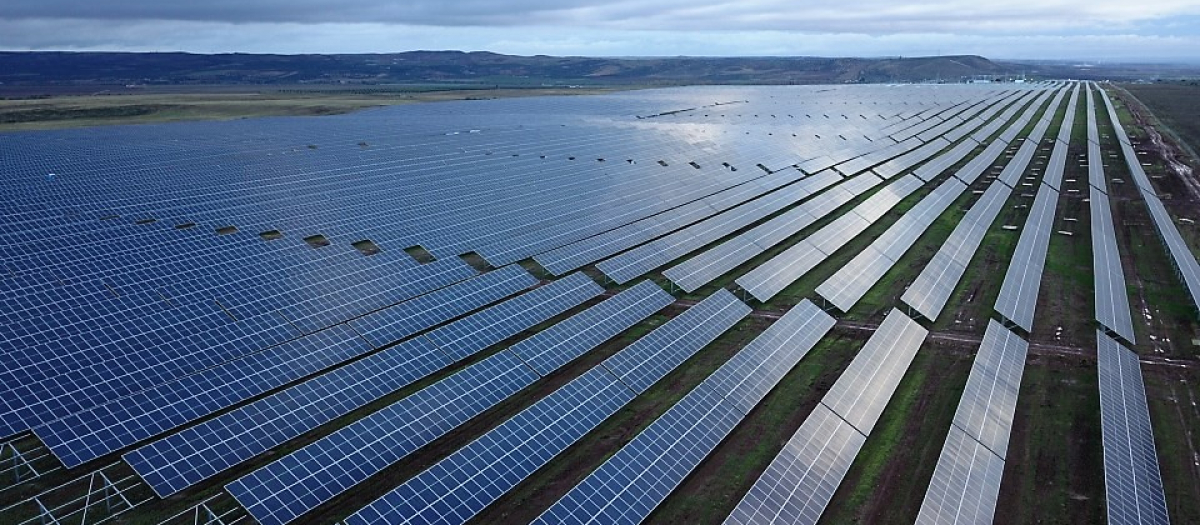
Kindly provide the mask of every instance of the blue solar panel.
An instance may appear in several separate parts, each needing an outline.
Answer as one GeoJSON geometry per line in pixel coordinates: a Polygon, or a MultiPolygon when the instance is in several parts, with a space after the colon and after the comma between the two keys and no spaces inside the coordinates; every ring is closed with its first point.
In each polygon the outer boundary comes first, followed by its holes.
{"type": "MultiPolygon", "coordinates": [[[[67,466],[74,466],[258,395],[371,350],[354,330],[338,325],[330,329],[209,369],[67,417],[35,429],[36,433],[67,466]]],[[[409,334],[391,333],[397,338],[375,343],[379,346],[439,323],[535,284],[537,280],[519,267],[507,267],[417,298],[386,310],[408,321],[409,334]]]]}
{"type": "Polygon", "coordinates": [[[642,393],[673,369],[750,313],[751,309],[726,290],[722,288],[712,295],[605,361],[604,366],[638,393],[642,393]]]}
{"type": "Polygon", "coordinates": [[[675,298],[650,281],[645,281],[591,308],[534,335],[510,347],[522,360],[544,376],[550,373],[652,314],[673,303],[675,298]]]}
{"type": "Polygon", "coordinates": [[[292,521],[315,507],[350,488],[536,381],[539,376],[511,353],[504,350],[410,396],[227,485],[226,489],[263,525],[278,525],[292,521]],[[312,494],[304,498],[294,497],[298,493],[312,494]]]}
{"type": "Polygon", "coordinates": [[[603,288],[585,274],[576,273],[517,297],[432,331],[425,336],[454,360],[460,360],[494,344],[502,341],[603,293],[603,288]]]}
{"type": "Polygon", "coordinates": [[[449,364],[444,355],[424,339],[414,339],[344,367],[317,377],[127,453],[122,457],[160,496],[165,497],[274,447],[435,371],[449,364]]]}
{"type": "Polygon", "coordinates": [[[633,398],[635,394],[605,370],[598,367],[580,376],[494,429],[347,518],[350,525],[420,523],[462,523],[469,519],[588,432],[633,398]]]}
{"type": "Polygon", "coordinates": [[[541,373],[547,373],[642,320],[673,301],[672,297],[652,283],[644,282],[549,328],[507,349],[342,429],[302,449],[303,458],[322,458],[318,461],[278,461],[232,483],[226,488],[264,525],[285,523],[349,488],[499,402],[537,379],[529,365],[534,365],[541,373]],[[321,495],[316,501],[298,500],[289,495],[297,490],[321,495]]]}
{"type": "Polygon", "coordinates": [[[835,324],[835,320],[807,300],[789,311],[579,484],[535,521],[540,524],[583,523],[640,523],[724,438],[835,324]]]}
{"type": "MultiPolygon", "coordinates": [[[[358,361],[126,454],[125,458],[161,496],[174,493],[244,460],[386,395],[467,355],[449,357],[428,338],[421,337],[358,361]],[[238,445],[227,451],[224,434],[230,427],[241,430],[238,445]],[[221,458],[215,461],[208,456],[216,454],[221,458]]],[[[584,301],[602,290],[585,275],[582,279],[571,276],[496,305],[447,326],[482,316],[486,321],[471,326],[490,326],[493,321],[508,321],[502,329],[520,331],[584,301]],[[511,315],[520,316],[512,321],[511,315]]]]}
{"type": "Polygon", "coordinates": [[[68,468],[73,467],[227,407],[264,392],[371,350],[371,346],[346,327],[338,326],[273,348],[115,401],[73,414],[34,429],[35,433],[68,468]]]}
{"type": "Polygon", "coordinates": [[[476,514],[597,425],[642,391],[629,387],[631,378],[650,381],[646,388],[750,312],[748,308],[726,291],[722,290],[654,331],[447,458],[351,516],[348,523],[392,523],[415,522],[460,523],[476,514]],[[647,342],[669,345],[674,351],[646,353],[647,342]],[[618,371],[625,372],[621,377],[615,377],[618,371]]]}
{"type": "MultiPolygon", "coordinates": [[[[194,325],[195,320],[225,318],[223,324],[181,340],[171,338],[177,328],[166,322],[158,334],[123,341],[117,348],[109,347],[106,352],[115,353],[111,358],[87,357],[88,353],[66,354],[55,359],[64,369],[62,373],[36,382],[26,379],[4,385],[16,391],[2,395],[6,408],[0,418],[0,435],[7,435],[93,407],[284,342],[299,334],[278,316],[266,315],[231,321],[217,308],[209,307],[210,313],[201,314],[187,307],[166,310],[162,313],[194,325]],[[123,354],[118,349],[126,346],[136,347],[123,354]]],[[[404,275],[411,279],[397,295],[409,297],[450,284],[474,274],[467,265],[460,264],[417,267],[404,275]]]]}
{"type": "Polygon", "coordinates": [[[392,307],[377,311],[365,316],[351,320],[348,324],[364,337],[378,347],[394,342],[503,298],[517,291],[537,285],[537,279],[519,266],[514,265],[504,267],[450,287],[421,296],[392,307]]]}

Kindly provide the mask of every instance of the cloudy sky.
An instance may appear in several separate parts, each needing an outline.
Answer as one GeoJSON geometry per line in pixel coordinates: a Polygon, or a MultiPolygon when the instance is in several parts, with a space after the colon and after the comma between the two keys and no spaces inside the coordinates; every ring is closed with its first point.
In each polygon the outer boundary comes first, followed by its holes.
{"type": "Polygon", "coordinates": [[[0,0],[0,50],[93,50],[308,53],[390,52],[420,49],[485,50],[516,54],[619,56],[707,55],[712,56],[778,55],[848,56],[978,54],[994,58],[1031,58],[1118,61],[1140,60],[1200,62],[1200,0],[1004,0],[1000,1],[925,0],[916,4],[886,0],[419,0],[0,0]]]}

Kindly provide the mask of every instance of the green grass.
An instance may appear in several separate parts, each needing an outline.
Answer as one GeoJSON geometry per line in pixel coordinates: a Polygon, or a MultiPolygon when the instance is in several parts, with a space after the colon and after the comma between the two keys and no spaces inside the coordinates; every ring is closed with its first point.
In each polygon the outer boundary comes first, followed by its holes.
{"type": "Polygon", "coordinates": [[[1200,459],[1192,454],[1200,448],[1200,411],[1191,403],[1200,401],[1200,374],[1172,369],[1143,367],[1144,381],[1147,389],[1149,406],[1167,507],[1172,523],[1200,523],[1200,466],[1196,464],[1200,459]]]}
{"type": "Polygon", "coordinates": [[[781,381],[777,387],[755,408],[713,452],[649,517],[647,523],[720,524],[726,518],[753,483],[773,459],[856,354],[862,343],[858,340],[841,337],[835,332],[820,341],[781,381]]]}
{"type": "Polygon", "coordinates": [[[769,323],[759,318],[748,318],[737,324],[620,410],[471,520],[471,523],[529,522],[544,510],[677,402],[761,332],[769,323]]]}
{"type": "Polygon", "coordinates": [[[0,131],[15,131],[70,128],[122,124],[139,124],[204,120],[225,120],[273,116],[303,116],[341,114],[372,107],[425,102],[552,95],[579,95],[611,92],[617,88],[599,88],[577,89],[535,87],[487,90],[485,96],[476,89],[404,92],[398,91],[356,92],[351,91],[257,90],[246,86],[239,92],[198,91],[194,93],[88,96],[60,96],[30,100],[0,100],[0,131]]]}
{"type": "Polygon", "coordinates": [[[822,523],[849,523],[910,524],[915,520],[947,436],[973,361],[973,353],[961,348],[941,348],[927,341],[915,358],[854,462],[822,518],[822,523]]]}
{"type": "Polygon", "coordinates": [[[1105,515],[1104,488],[1100,431],[1098,379],[1094,361],[1031,356],[1023,375],[997,508],[1005,517],[1006,524],[1059,524],[1102,523],[1105,515]]]}

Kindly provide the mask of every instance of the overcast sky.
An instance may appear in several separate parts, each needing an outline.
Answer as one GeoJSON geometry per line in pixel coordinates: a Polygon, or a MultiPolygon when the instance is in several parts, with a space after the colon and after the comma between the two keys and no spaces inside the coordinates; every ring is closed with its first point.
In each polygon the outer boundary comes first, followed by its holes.
{"type": "Polygon", "coordinates": [[[874,0],[485,0],[0,0],[0,50],[97,50],[283,53],[356,53],[438,49],[483,50],[514,54],[621,56],[705,55],[714,56],[781,55],[849,56],[978,54],[994,58],[1031,58],[1118,61],[1139,60],[1200,62],[1200,0],[1009,0],[998,3],[981,0],[928,0],[918,3],[874,0]]]}

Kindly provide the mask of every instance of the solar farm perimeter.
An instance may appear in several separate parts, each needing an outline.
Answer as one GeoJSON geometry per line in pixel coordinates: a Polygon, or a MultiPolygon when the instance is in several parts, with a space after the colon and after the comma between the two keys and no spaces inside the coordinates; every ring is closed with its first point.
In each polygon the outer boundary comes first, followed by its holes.
{"type": "Polygon", "coordinates": [[[1195,196],[1165,193],[1179,186],[1136,141],[1143,133],[1105,86],[1072,81],[1029,84],[675,88],[587,96],[451,102],[377,109],[351,114],[0,134],[3,235],[0,275],[0,523],[731,523],[1192,523],[1200,521],[1200,429],[1195,196]]]}

